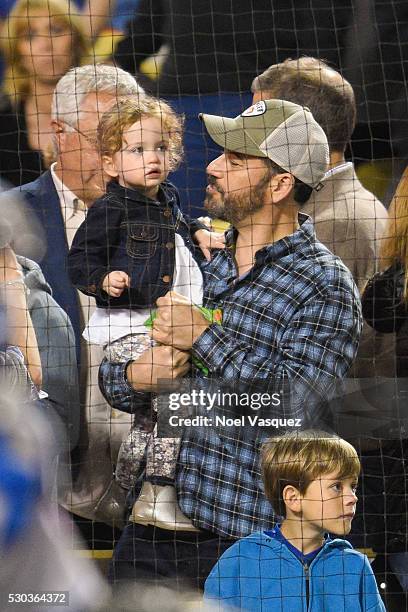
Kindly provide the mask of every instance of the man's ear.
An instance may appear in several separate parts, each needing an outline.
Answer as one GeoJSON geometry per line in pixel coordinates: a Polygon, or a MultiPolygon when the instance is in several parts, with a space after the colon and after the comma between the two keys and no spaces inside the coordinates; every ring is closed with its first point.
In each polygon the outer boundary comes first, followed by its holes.
{"type": "Polygon", "coordinates": [[[284,172],[276,175],[271,178],[271,191],[273,195],[274,204],[281,201],[288,197],[293,189],[295,183],[295,179],[293,175],[288,172],[284,172]]]}
{"type": "Polygon", "coordinates": [[[53,131],[56,144],[58,152],[59,151],[64,150],[63,142],[65,138],[65,134],[66,132],[65,128],[64,123],[56,120],[51,120],[51,127],[53,131]]]}
{"type": "Polygon", "coordinates": [[[293,513],[300,513],[301,509],[302,497],[303,497],[298,489],[292,485],[286,485],[282,493],[282,498],[286,507],[286,508],[290,509],[293,513]]]}
{"type": "Polygon", "coordinates": [[[104,171],[109,177],[114,178],[118,177],[118,172],[111,156],[105,155],[103,155],[102,158],[103,169],[104,171]]]}

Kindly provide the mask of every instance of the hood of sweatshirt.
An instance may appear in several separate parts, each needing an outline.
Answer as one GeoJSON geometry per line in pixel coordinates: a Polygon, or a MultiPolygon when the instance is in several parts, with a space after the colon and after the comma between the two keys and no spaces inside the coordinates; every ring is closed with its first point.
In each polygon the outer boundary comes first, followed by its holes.
{"type": "MultiPolygon", "coordinates": [[[[242,540],[241,542],[245,542],[248,547],[258,547],[261,549],[258,554],[263,558],[267,559],[270,556],[275,558],[278,551],[280,556],[284,555],[294,559],[300,563],[300,562],[284,543],[272,537],[263,531],[259,531],[253,533],[242,540]]],[[[319,558],[324,551],[326,555],[332,550],[338,550],[353,549],[352,545],[346,540],[339,538],[334,538],[332,539],[328,537],[325,542],[322,548],[312,563],[319,558]]]]}

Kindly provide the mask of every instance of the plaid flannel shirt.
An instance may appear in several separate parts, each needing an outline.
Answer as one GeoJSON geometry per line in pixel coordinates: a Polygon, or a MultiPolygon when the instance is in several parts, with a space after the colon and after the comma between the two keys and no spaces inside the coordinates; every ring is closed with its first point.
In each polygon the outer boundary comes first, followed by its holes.
{"type": "MultiPolygon", "coordinates": [[[[285,407],[285,417],[302,418],[319,406],[317,399],[329,394],[334,381],[345,376],[356,354],[362,322],[359,294],[349,271],[329,250],[316,240],[312,221],[305,215],[299,214],[300,228],[292,234],[258,251],[253,269],[238,279],[232,249],[234,237],[232,230],[227,237],[227,248],[216,252],[211,261],[203,264],[206,307],[223,309],[222,325],[211,324],[193,345],[193,353],[209,370],[211,377],[232,385],[237,381],[256,390],[258,381],[262,391],[280,391],[286,383],[290,385],[291,397],[289,407],[285,407]]],[[[176,474],[176,484],[180,507],[196,526],[217,533],[232,537],[242,537],[257,529],[263,529],[274,520],[272,509],[264,496],[259,470],[259,449],[265,436],[247,437],[236,429],[215,430],[186,428],[182,440],[176,474]]],[[[112,394],[132,397],[125,379],[125,365],[117,367],[105,363],[105,371],[112,394]]],[[[197,369],[194,377],[203,378],[202,372],[197,369]]]]}

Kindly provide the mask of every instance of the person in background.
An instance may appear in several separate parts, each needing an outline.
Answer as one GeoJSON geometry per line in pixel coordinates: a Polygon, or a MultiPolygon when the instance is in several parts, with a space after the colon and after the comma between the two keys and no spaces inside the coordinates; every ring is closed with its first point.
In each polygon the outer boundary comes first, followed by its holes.
{"type": "MultiPolygon", "coordinates": [[[[99,59],[97,40],[108,35],[110,39],[110,46],[108,55],[111,55],[112,43],[112,34],[119,34],[123,31],[125,22],[131,18],[130,11],[133,12],[139,0],[120,0],[116,5],[116,0],[69,0],[70,13],[77,15],[82,22],[83,30],[87,38],[88,44],[92,43],[93,48],[92,53],[98,54],[99,59]]],[[[0,31],[9,14],[15,5],[17,0],[3,0],[0,4],[0,31]]],[[[3,51],[0,46],[0,83],[4,82],[3,81],[5,66],[3,51]]]]}
{"type": "MultiPolygon", "coordinates": [[[[318,239],[344,262],[351,272],[360,292],[378,267],[380,240],[386,227],[387,211],[381,202],[361,184],[356,175],[353,163],[345,159],[346,148],[350,141],[356,122],[356,104],[353,88],[343,75],[316,57],[305,56],[298,59],[287,59],[280,63],[272,65],[252,81],[253,101],[270,98],[282,98],[308,107],[325,132],[328,139],[330,154],[330,164],[322,183],[323,189],[314,192],[302,211],[312,216],[318,239]]],[[[373,375],[373,362],[378,375],[393,376],[392,346],[389,339],[374,333],[368,326],[364,325],[357,356],[352,371],[354,378],[367,378],[373,375]]]]}
{"type": "Polygon", "coordinates": [[[42,386],[42,367],[35,332],[29,311],[27,307],[26,294],[27,290],[21,270],[13,250],[8,245],[0,248],[0,278],[1,302],[5,309],[9,320],[8,330],[9,334],[8,341],[10,345],[19,347],[24,357],[24,363],[33,382],[38,389],[42,386]]]}
{"type": "Polygon", "coordinates": [[[0,383],[7,392],[11,393],[23,403],[31,403],[39,409],[47,420],[53,442],[52,446],[54,465],[53,478],[56,490],[65,491],[70,485],[67,473],[63,466],[66,461],[67,453],[78,441],[79,407],[75,390],[72,385],[77,384],[77,372],[70,363],[58,363],[58,357],[72,356],[72,346],[67,345],[67,341],[72,340],[73,335],[67,317],[58,319],[58,315],[63,310],[53,302],[50,295],[46,308],[42,299],[43,286],[37,282],[41,279],[41,272],[36,270],[37,265],[25,258],[15,255],[10,245],[0,247],[0,298],[1,318],[0,383]],[[44,347],[44,337],[51,338],[54,342],[59,338],[63,338],[63,342],[56,346],[49,345],[44,347]],[[56,332],[46,327],[61,324],[62,329],[56,332]],[[65,375],[73,375],[73,380],[68,384],[65,375]],[[38,345],[37,334],[42,344],[38,345]]]}
{"type": "Polygon", "coordinates": [[[408,500],[405,492],[408,486],[408,439],[406,425],[408,421],[408,218],[408,170],[406,169],[399,183],[389,209],[389,218],[380,253],[382,270],[369,281],[362,297],[363,316],[368,324],[381,334],[396,335],[395,347],[396,379],[379,394],[383,411],[393,419],[393,431],[384,442],[380,453],[372,457],[368,466],[375,477],[366,491],[368,499],[367,510],[375,520],[375,531],[384,538],[385,543],[374,561],[375,570],[385,588],[387,609],[393,612],[405,609],[408,604],[408,543],[406,521],[408,514],[408,500]]]}
{"type": "Polygon", "coordinates": [[[72,527],[60,521],[52,500],[55,474],[55,458],[59,451],[59,440],[56,434],[56,428],[36,388],[33,384],[18,347],[4,343],[5,325],[11,322],[10,313],[6,323],[2,318],[0,309],[0,494],[1,498],[0,551],[2,562],[0,577],[0,608],[5,611],[15,607],[56,610],[57,602],[64,604],[66,610],[74,612],[95,610],[108,600],[108,590],[96,567],[89,560],[78,558],[73,551],[77,537],[76,532],[72,527]],[[67,591],[56,596],[55,591],[67,591]]]}
{"type": "Polygon", "coordinates": [[[386,612],[367,557],[355,550],[343,537],[349,533],[356,510],[358,477],[360,473],[360,463],[355,448],[345,441],[316,430],[291,433],[281,437],[272,438],[264,444],[261,453],[261,462],[265,492],[278,516],[283,517],[283,521],[272,529],[256,532],[237,542],[226,551],[212,570],[205,584],[205,600],[218,605],[218,610],[245,610],[249,612],[283,610],[325,610],[344,609],[365,612],[386,612]]]}
{"type": "MultiPolygon", "coordinates": [[[[68,315],[54,299],[49,285],[46,281],[39,265],[26,257],[16,256],[16,261],[26,288],[26,298],[28,311],[30,315],[36,338],[42,369],[42,380],[41,389],[47,393],[49,399],[65,427],[67,436],[67,450],[72,450],[78,444],[80,415],[78,377],[78,369],[76,361],[75,340],[74,332],[68,315]]],[[[64,449],[60,446],[61,454],[64,449]]]]}
{"type": "Polygon", "coordinates": [[[85,559],[75,558],[72,549],[76,531],[59,521],[53,497],[59,455],[64,434],[61,435],[60,422],[45,396],[31,378],[32,364],[27,363],[27,346],[33,352],[36,348],[26,301],[27,290],[17,268],[17,261],[9,246],[0,249],[0,486],[1,511],[0,532],[0,553],[2,560],[0,575],[0,608],[7,611],[16,605],[28,607],[30,594],[38,596],[29,603],[37,610],[43,609],[42,604],[48,604],[47,609],[54,610],[55,599],[45,598],[41,591],[69,591],[69,595],[61,595],[67,610],[74,612],[93,610],[107,601],[108,593],[105,583],[94,566],[85,559]],[[28,329],[19,329],[22,323],[28,329]],[[13,342],[22,342],[22,348],[13,342]]]}
{"type": "Polygon", "coordinates": [[[0,176],[16,186],[35,180],[55,159],[55,152],[52,142],[51,115],[51,104],[54,88],[59,79],[72,67],[80,64],[88,50],[83,21],[76,13],[70,11],[70,0],[51,0],[45,3],[41,0],[18,0],[4,23],[1,38],[1,46],[6,62],[6,69],[0,102],[0,176]]]}
{"type": "Polygon", "coordinates": [[[308,107],[316,120],[324,130],[328,139],[330,154],[330,163],[329,168],[322,182],[322,189],[313,193],[309,201],[303,206],[302,211],[312,217],[318,239],[343,261],[351,272],[360,292],[377,268],[379,255],[380,239],[385,229],[387,218],[387,211],[380,201],[361,184],[356,175],[352,161],[345,160],[345,150],[350,141],[355,126],[356,116],[356,103],[352,86],[340,73],[321,60],[314,57],[302,57],[298,59],[287,59],[281,63],[272,65],[254,79],[252,84],[253,102],[273,98],[284,99],[308,107]]]}
{"type": "MultiPolygon", "coordinates": [[[[74,448],[78,441],[80,407],[79,409],[78,371],[76,360],[74,332],[68,316],[52,297],[50,287],[46,282],[39,266],[31,258],[35,257],[39,258],[44,251],[44,237],[41,226],[25,207],[20,197],[11,197],[9,190],[5,196],[0,198],[0,286],[3,306],[9,316],[8,321],[9,343],[20,348],[31,379],[44,395],[48,395],[47,409],[59,416],[64,432],[57,451],[62,455],[64,451],[74,448]],[[22,255],[15,255],[16,251],[22,255]]],[[[0,190],[6,190],[6,185],[0,185],[0,190]]]]}
{"type": "Polygon", "coordinates": [[[396,373],[398,378],[408,378],[408,169],[405,169],[389,208],[389,221],[383,237],[381,251],[381,263],[382,271],[373,277],[368,283],[362,296],[363,312],[364,318],[373,328],[382,333],[396,333],[396,373]]]}
{"type": "MultiPolygon", "coordinates": [[[[88,38],[95,38],[100,32],[105,25],[109,24],[111,14],[116,15],[117,11],[121,15],[128,17],[131,9],[134,11],[139,0],[69,0],[69,12],[76,14],[82,19],[85,33],[88,38]]],[[[0,7],[0,24],[5,21],[18,0],[2,0],[0,7]]]]}

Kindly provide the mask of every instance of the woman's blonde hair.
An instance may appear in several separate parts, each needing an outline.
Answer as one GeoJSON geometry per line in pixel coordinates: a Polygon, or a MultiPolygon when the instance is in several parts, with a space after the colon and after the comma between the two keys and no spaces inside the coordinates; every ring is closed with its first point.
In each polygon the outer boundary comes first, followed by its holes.
{"type": "Polygon", "coordinates": [[[155,117],[161,122],[163,131],[169,132],[169,160],[170,170],[175,170],[182,159],[183,151],[182,139],[183,133],[183,117],[176,114],[169,104],[160,99],[154,98],[145,94],[133,99],[121,99],[110,109],[102,115],[97,131],[99,148],[101,155],[113,156],[117,152],[121,150],[123,145],[123,135],[126,129],[145,117],[155,117]]]}
{"type": "Polygon", "coordinates": [[[393,264],[398,263],[405,269],[405,275],[403,296],[405,301],[408,302],[408,166],[405,170],[394,195],[389,208],[389,217],[386,232],[382,242],[380,257],[382,262],[382,267],[386,268],[393,264]]]}
{"type": "Polygon", "coordinates": [[[51,16],[55,17],[62,23],[69,26],[72,32],[72,66],[80,64],[82,58],[86,56],[89,50],[84,30],[81,16],[72,12],[72,3],[68,0],[18,0],[13,9],[8,16],[2,29],[1,35],[0,46],[6,61],[6,68],[3,87],[3,91],[10,99],[13,104],[27,96],[30,92],[30,78],[21,61],[21,56],[18,50],[18,44],[21,36],[30,29],[30,11],[46,8],[51,16]]]}

